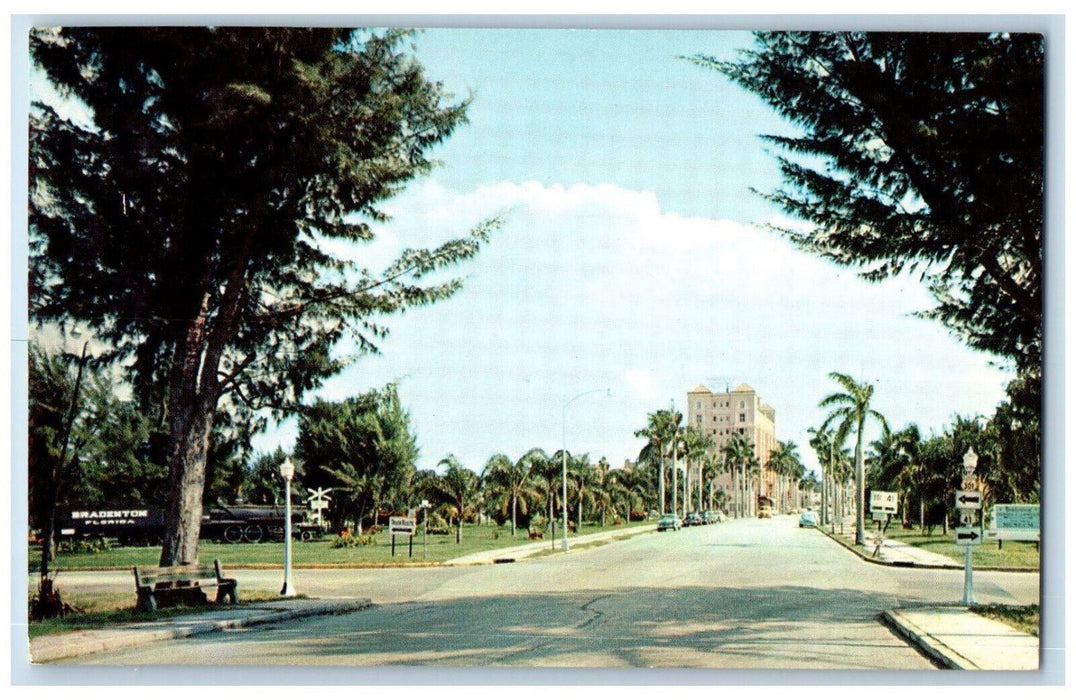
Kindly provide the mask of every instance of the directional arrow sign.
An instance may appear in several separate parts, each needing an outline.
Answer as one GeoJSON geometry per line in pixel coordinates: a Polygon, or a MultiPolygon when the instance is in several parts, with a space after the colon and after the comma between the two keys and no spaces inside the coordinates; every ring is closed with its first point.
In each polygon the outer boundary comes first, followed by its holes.
{"type": "Polygon", "coordinates": [[[981,532],[976,528],[955,528],[956,540],[957,544],[968,546],[981,544],[983,538],[981,532]]]}
{"type": "Polygon", "coordinates": [[[977,510],[981,509],[982,501],[982,495],[980,491],[966,490],[968,491],[956,491],[955,498],[957,508],[962,509],[970,509],[977,510]]]}

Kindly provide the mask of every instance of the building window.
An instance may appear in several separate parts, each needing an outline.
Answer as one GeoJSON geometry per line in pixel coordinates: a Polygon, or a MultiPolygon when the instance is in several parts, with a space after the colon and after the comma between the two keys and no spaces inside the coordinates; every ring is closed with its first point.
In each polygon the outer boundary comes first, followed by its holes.
{"type": "Polygon", "coordinates": [[[747,418],[745,413],[740,413],[739,416],[739,420],[742,422],[746,422],[747,418]]]}
{"type": "Polygon", "coordinates": [[[742,399],[739,404],[740,409],[745,408],[745,403],[742,399]]]}
{"type": "Polygon", "coordinates": [[[696,419],[697,424],[701,425],[702,421],[702,416],[701,414],[697,414],[696,419]]]}

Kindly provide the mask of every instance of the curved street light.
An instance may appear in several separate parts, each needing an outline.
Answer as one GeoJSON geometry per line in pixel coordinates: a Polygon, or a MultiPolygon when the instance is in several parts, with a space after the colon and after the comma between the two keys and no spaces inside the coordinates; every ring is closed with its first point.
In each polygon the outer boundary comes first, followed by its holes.
{"type": "Polygon", "coordinates": [[[611,397],[611,388],[584,391],[564,403],[562,411],[562,548],[566,553],[569,549],[568,538],[567,493],[567,461],[566,438],[566,414],[568,406],[575,401],[585,396],[604,391],[607,397],[611,397]]]}

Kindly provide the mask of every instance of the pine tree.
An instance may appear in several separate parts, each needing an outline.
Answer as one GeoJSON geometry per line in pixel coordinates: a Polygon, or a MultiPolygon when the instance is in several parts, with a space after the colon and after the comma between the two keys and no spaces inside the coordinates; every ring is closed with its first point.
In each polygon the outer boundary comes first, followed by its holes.
{"type": "Polygon", "coordinates": [[[168,429],[169,505],[161,565],[196,562],[209,437],[221,402],[239,415],[267,409],[279,417],[295,411],[303,394],[353,360],[331,353],[347,337],[360,352],[372,352],[386,331],[374,318],[448,297],[459,287],[459,280],[421,282],[434,271],[474,255],[493,222],[431,250],[408,250],[382,274],[370,273],[361,265],[359,245],[374,238],[373,225],[387,221],[378,205],[434,165],[428,152],[464,121],[467,101],[453,102],[400,47],[406,33],[297,28],[39,28],[30,35],[32,58],[87,119],[36,102],[32,109],[30,143],[30,302],[33,321],[82,321],[128,363],[143,410],[157,409],[168,429]]]}
{"type": "Polygon", "coordinates": [[[782,231],[797,246],[842,265],[855,266],[872,281],[913,269],[928,285],[939,304],[922,315],[942,321],[973,347],[1007,358],[1023,373],[1041,377],[1044,138],[1044,41],[1040,34],[757,32],[755,49],[730,62],[697,55],[692,61],[717,70],[764,100],[801,130],[801,135],[764,137],[786,154],[778,159],[786,187],[764,196],[811,227],[806,231],[782,231]]]}

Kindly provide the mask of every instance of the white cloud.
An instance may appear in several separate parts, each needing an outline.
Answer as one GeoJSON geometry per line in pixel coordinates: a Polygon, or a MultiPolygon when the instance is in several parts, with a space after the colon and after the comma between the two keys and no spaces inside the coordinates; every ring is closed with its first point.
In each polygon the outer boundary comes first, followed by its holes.
{"type": "Polygon", "coordinates": [[[468,231],[478,221],[504,212],[506,223],[476,258],[448,272],[465,277],[465,288],[451,300],[386,320],[391,331],[381,357],[363,359],[329,388],[334,395],[353,394],[406,375],[400,391],[411,409],[427,467],[451,451],[469,464],[482,464],[493,452],[521,453],[532,446],[559,447],[563,399],[591,388],[612,387],[614,399],[573,407],[569,435],[576,448],[618,462],[639,453],[634,431],[645,424],[646,414],[673,401],[682,406],[687,391],[713,375],[750,383],[777,411],[778,439],[795,439],[809,463],[806,429],[821,420],[816,402],[834,388],[827,374],[836,369],[876,382],[879,405],[894,423],[918,422],[924,431],[947,424],[953,413],[988,412],[1000,396],[1004,375],[955,341],[939,325],[909,317],[931,301],[920,285],[905,278],[871,285],[844,270],[801,252],[772,232],[736,222],[687,217],[661,210],[656,195],[607,184],[546,185],[536,182],[492,182],[468,192],[456,192],[428,179],[390,203],[393,216],[369,251],[389,260],[400,247],[431,246],[468,231]]]}

